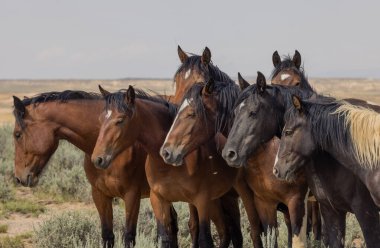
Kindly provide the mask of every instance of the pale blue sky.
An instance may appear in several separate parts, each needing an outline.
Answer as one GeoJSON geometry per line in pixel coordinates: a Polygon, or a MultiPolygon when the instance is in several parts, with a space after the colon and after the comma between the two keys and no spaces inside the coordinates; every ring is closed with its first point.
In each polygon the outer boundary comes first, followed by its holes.
{"type": "Polygon", "coordinates": [[[278,50],[280,54],[293,54],[295,48],[301,52],[307,74],[311,77],[351,77],[380,78],[380,1],[334,1],[330,0],[314,1],[179,1],[172,0],[168,1],[74,0],[24,0],[0,0],[0,78],[96,78],[153,77],[171,78],[179,64],[176,48],[179,43],[185,51],[201,53],[206,45],[211,49],[214,63],[234,78],[238,71],[247,76],[255,76],[258,69],[269,77],[272,67],[271,56],[274,50],[278,50]]]}

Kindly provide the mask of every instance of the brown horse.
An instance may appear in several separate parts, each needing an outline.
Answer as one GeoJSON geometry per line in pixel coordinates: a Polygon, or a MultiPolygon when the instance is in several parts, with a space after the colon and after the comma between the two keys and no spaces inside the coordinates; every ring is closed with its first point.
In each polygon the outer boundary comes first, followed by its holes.
{"type": "MultiPolygon", "coordinates": [[[[175,161],[212,139],[217,132],[221,132],[224,136],[228,136],[228,129],[234,104],[239,92],[238,86],[234,84],[227,84],[223,82],[216,82],[211,78],[206,85],[201,83],[197,84],[190,88],[177,115],[176,119],[161,149],[166,151],[165,155],[175,161]]],[[[307,188],[304,180],[300,179],[293,183],[286,183],[275,178],[272,172],[273,163],[278,144],[278,140],[274,140],[273,142],[269,142],[261,149],[250,157],[247,167],[244,168],[244,177],[240,180],[245,180],[255,195],[255,204],[265,231],[269,228],[273,228],[277,226],[276,212],[278,207],[288,206],[292,222],[292,229],[296,235],[302,223],[303,211],[303,201],[307,188]]],[[[240,85],[244,87],[249,84],[245,81],[240,80],[240,85]]],[[[289,240],[289,246],[291,246],[291,238],[289,240]]],[[[288,235],[291,237],[291,231],[288,235]]]]}
{"type": "MultiPolygon", "coordinates": [[[[206,149],[200,149],[188,156],[182,166],[172,166],[165,163],[159,155],[159,150],[174,117],[175,111],[175,106],[161,98],[151,97],[142,91],[136,91],[130,86],[128,90],[105,95],[106,103],[106,111],[101,116],[102,124],[97,142],[92,155],[92,161],[107,166],[119,153],[136,142],[140,143],[148,153],[148,157],[145,167],[148,182],[151,188],[150,197],[153,209],[162,233],[162,246],[167,247],[176,247],[175,239],[172,235],[172,230],[170,210],[170,203],[177,201],[189,202],[197,207],[199,218],[199,243],[201,247],[213,247],[210,229],[210,206],[216,203],[215,200],[230,190],[234,178],[237,173],[236,169],[220,166],[221,161],[214,158],[216,153],[215,144],[211,142],[206,149]]],[[[220,221],[223,221],[223,213],[220,213],[220,221]]],[[[228,244],[222,244],[223,247],[228,247],[228,244]]]]}
{"type": "MultiPolygon", "coordinates": [[[[283,61],[277,51],[274,52],[272,56],[272,60],[274,67],[271,77],[271,83],[275,85],[296,86],[302,89],[311,91],[313,90],[307,80],[304,73],[303,74],[304,69],[301,65],[301,55],[296,49],[293,57],[288,56],[287,55],[283,61]]],[[[316,240],[320,240],[321,236],[321,225],[322,227],[320,212],[319,207],[319,203],[315,199],[311,192],[309,192],[309,199],[312,199],[307,201],[307,235],[312,231],[316,240]]],[[[240,75],[239,80],[245,81],[240,75]]]]}
{"type": "MultiPolygon", "coordinates": [[[[163,97],[174,104],[178,104],[183,100],[184,95],[191,86],[198,82],[200,82],[206,78],[212,77],[225,82],[234,83],[234,81],[225,73],[212,63],[211,58],[211,50],[206,46],[201,56],[191,53],[191,57],[178,46],[177,51],[181,63],[174,76],[175,90],[174,96],[163,97]]],[[[226,215],[231,216],[230,222],[234,222],[239,221],[240,217],[239,209],[235,209],[238,204],[238,198],[236,194],[230,193],[221,198],[221,204],[226,215]]],[[[198,227],[195,222],[191,227],[193,234],[198,233],[198,227]]],[[[230,230],[229,233],[235,233],[235,236],[241,236],[241,234],[235,232],[238,230],[230,230]]],[[[244,186],[240,184],[240,194],[243,194],[244,188],[244,186]]],[[[193,243],[197,243],[197,237],[193,235],[193,243]]],[[[191,210],[196,216],[196,209],[191,208],[191,210]]],[[[234,224],[229,224],[230,227],[239,224],[238,222],[234,224]]],[[[233,243],[235,244],[239,242],[233,239],[233,243]]],[[[249,196],[247,194],[246,198],[248,201],[249,196]]],[[[244,192],[246,194],[249,192],[244,192]]]]}
{"type": "Polygon", "coordinates": [[[114,242],[113,226],[112,201],[113,197],[120,197],[125,201],[126,223],[124,234],[126,248],[135,244],[135,240],[137,220],[139,210],[140,198],[149,196],[149,186],[146,179],[145,172],[142,167],[145,162],[146,154],[139,144],[129,148],[122,152],[113,162],[113,166],[104,170],[97,168],[91,163],[90,158],[99,131],[98,118],[104,107],[104,102],[100,95],[77,91],[65,91],[44,93],[35,97],[22,100],[14,96],[15,115],[16,119],[14,131],[15,155],[15,174],[17,181],[23,185],[32,187],[37,184],[40,175],[50,158],[57,148],[61,139],[66,140],[85,152],[84,167],[87,178],[91,184],[93,200],[100,216],[103,242],[105,247],[112,247],[114,242]]]}

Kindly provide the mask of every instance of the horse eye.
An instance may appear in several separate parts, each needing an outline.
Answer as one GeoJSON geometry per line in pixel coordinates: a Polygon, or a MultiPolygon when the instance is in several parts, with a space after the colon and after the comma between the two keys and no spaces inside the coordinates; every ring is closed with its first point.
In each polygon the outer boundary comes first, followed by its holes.
{"type": "Polygon", "coordinates": [[[186,116],[189,118],[191,118],[195,117],[195,113],[193,112],[194,113],[190,113],[186,116]]]}
{"type": "Polygon", "coordinates": [[[284,132],[285,136],[291,136],[293,134],[293,130],[287,130],[284,132]]]}
{"type": "Polygon", "coordinates": [[[118,125],[122,124],[124,122],[125,118],[120,118],[118,119],[117,119],[115,124],[118,125]]]}
{"type": "Polygon", "coordinates": [[[21,137],[21,133],[19,132],[15,132],[14,136],[15,136],[16,139],[19,139],[21,137]]]}
{"type": "Polygon", "coordinates": [[[249,115],[250,117],[255,118],[257,114],[256,112],[252,111],[251,111],[249,115]]]}

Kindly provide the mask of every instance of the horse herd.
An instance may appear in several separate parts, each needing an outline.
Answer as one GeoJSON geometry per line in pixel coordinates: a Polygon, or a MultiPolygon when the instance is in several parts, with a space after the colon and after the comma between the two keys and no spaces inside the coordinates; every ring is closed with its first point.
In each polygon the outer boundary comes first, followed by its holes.
{"type": "Polygon", "coordinates": [[[256,84],[250,85],[238,73],[239,85],[211,62],[211,51],[206,47],[201,56],[187,54],[178,45],[178,53],[181,63],[174,77],[176,90],[174,96],[151,96],[142,90],[131,87],[111,93],[99,86],[101,94],[79,91],[47,92],[24,100],[14,97],[15,178],[20,184],[31,187],[37,184],[39,176],[63,138],[85,152],[84,168],[92,189],[93,200],[99,213],[104,247],[114,247],[112,198],[119,197],[125,201],[125,224],[124,237],[125,247],[135,246],[136,227],[141,198],[149,197],[157,222],[158,235],[162,247],[178,247],[177,236],[178,229],[176,212],[171,203],[180,201],[189,203],[190,218],[188,223],[193,247],[213,247],[209,221],[214,221],[220,240],[220,247],[242,247],[242,238],[238,197],[242,200],[249,222],[253,247],[263,247],[260,236],[277,227],[277,211],[282,211],[288,230],[288,247],[304,247],[300,232],[305,212],[304,201],[309,189],[313,196],[308,205],[311,211],[311,226],[317,239],[322,238],[324,245],[331,247],[344,247],[346,212],[354,213],[363,232],[367,247],[378,247],[380,240],[379,208],[380,204],[380,117],[380,107],[358,99],[338,100],[318,94],[310,85],[301,66],[301,56],[297,50],[293,57],[281,58],[276,51],[272,57],[274,68],[269,86],[262,72],[258,72],[256,84]],[[320,219],[319,212],[323,219],[322,232],[320,219]]]}

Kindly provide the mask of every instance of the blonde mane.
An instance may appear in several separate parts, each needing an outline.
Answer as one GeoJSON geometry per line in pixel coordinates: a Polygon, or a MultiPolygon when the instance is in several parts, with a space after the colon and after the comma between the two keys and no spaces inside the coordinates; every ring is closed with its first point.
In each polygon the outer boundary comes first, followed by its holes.
{"type": "Polygon", "coordinates": [[[352,144],[354,148],[355,156],[358,161],[362,167],[369,169],[374,169],[380,167],[380,114],[368,108],[360,107],[345,102],[335,110],[332,114],[336,114],[341,117],[345,118],[345,127],[348,129],[351,136],[352,144]]]}

